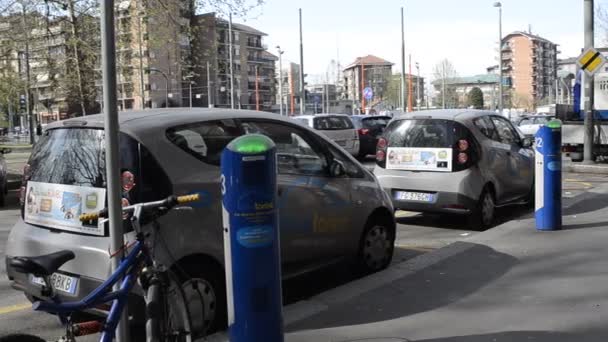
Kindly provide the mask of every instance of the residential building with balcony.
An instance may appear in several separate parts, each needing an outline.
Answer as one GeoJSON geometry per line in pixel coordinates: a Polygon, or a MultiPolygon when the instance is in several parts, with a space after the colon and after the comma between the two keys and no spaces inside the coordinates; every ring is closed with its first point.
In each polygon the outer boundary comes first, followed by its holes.
{"type": "MultiPolygon", "coordinates": [[[[463,108],[469,107],[468,97],[471,90],[476,87],[483,92],[484,108],[492,110],[496,109],[498,105],[498,84],[499,78],[498,74],[490,73],[464,77],[458,77],[446,79],[446,96],[451,97],[445,101],[449,104],[448,107],[463,108]]],[[[443,84],[441,80],[435,80],[432,83],[436,93],[436,97],[441,95],[441,91],[443,84]]]]}
{"type": "MultiPolygon", "coordinates": [[[[269,52],[262,41],[266,34],[252,27],[237,23],[232,23],[232,55],[233,93],[235,108],[248,109],[256,109],[256,76],[257,78],[257,90],[260,110],[269,111],[275,102],[276,93],[275,64],[278,58],[269,52]]],[[[224,19],[217,17],[214,12],[195,16],[194,24],[193,57],[193,80],[197,85],[197,89],[204,90],[201,95],[200,104],[206,106],[210,103],[217,107],[231,108],[230,55],[229,23],[224,19]],[[211,100],[207,95],[207,83],[211,88],[211,100]],[[207,79],[207,65],[209,65],[209,79],[207,79]]]]}
{"type": "Polygon", "coordinates": [[[507,91],[505,95],[505,103],[510,103],[510,107],[532,110],[538,105],[547,104],[552,101],[555,91],[555,83],[557,75],[557,45],[546,39],[528,32],[517,31],[507,35],[503,38],[501,47],[502,51],[503,85],[507,91]]]}
{"type": "Polygon", "coordinates": [[[392,75],[392,63],[381,58],[372,55],[368,55],[363,57],[359,57],[352,63],[343,70],[344,83],[346,98],[355,102],[360,111],[362,107],[373,107],[374,104],[382,101],[387,97],[389,85],[392,75]],[[372,100],[367,101],[363,96],[363,90],[367,87],[371,87],[373,94],[372,100]]]}

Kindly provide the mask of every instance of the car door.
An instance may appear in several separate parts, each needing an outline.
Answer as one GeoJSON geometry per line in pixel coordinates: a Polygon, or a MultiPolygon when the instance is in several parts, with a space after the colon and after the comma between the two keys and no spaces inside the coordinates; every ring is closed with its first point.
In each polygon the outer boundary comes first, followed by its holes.
{"type": "Polygon", "coordinates": [[[525,197],[531,189],[533,161],[531,149],[522,147],[522,138],[517,131],[512,125],[510,121],[502,117],[492,115],[491,119],[495,126],[502,144],[501,148],[506,151],[507,160],[506,169],[495,171],[501,173],[501,178],[506,179],[505,200],[509,201],[525,197]]]}
{"type": "Polygon", "coordinates": [[[251,119],[240,121],[245,133],[257,133],[266,135],[274,141],[277,147],[278,185],[278,202],[280,229],[282,248],[287,250],[284,254],[289,267],[296,268],[313,263],[324,262],[340,253],[339,243],[341,233],[352,224],[351,217],[347,214],[350,207],[350,187],[345,183],[332,181],[328,167],[329,157],[326,153],[321,140],[305,129],[280,121],[251,119]]]}
{"type": "Polygon", "coordinates": [[[474,124],[487,139],[481,139],[482,147],[482,158],[480,161],[480,169],[485,179],[494,184],[496,201],[500,203],[505,201],[506,191],[510,186],[507,179],[504,179],[503,172],[497,172],[497,170],[506,170],[508,161],[508,148],[502,142],[497,132],[494,124],[489,116],[483,116],[473,120],[474,124]]]}

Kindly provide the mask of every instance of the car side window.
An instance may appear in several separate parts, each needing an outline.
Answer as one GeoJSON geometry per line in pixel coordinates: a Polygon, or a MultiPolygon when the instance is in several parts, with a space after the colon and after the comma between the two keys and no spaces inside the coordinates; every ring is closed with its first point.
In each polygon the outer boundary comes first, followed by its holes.
{"type": "Polygon", "coordinates": [[[475,126],[480,130],[480,132],[488,138],[493,140],[500,141],[500,139],[497,134],[496,129],[489,117],[486,116],[475,119],[474,122],[475,126]]]}
{"type": "Polygon", "coordinates": [[[320,146],[305,130],[289,125],[277,122],[252,120],[243,120],[241,124],[246,134],[262,134],[267,136],[273,140],[277,149],[277,163],[279,174],[291,174],[323,176],[328,176],[328,168],[327,157],[320,146]]]}
{"type": "Polygon", "coordinates": [[[241,135],[241,131],[233,120],[219,120],[215,121],[208,121],[185,125],[168,129],[166,133],[168,140],[181,149],[198,159],[206,163],[214,165],[219,165],[222,151],[230,141],[241,135]]]}
{"type": "Polygon", "coordinates": [[[519,126],[528,125],[532,124],[531,119],[527,118],[520,120],[519,126]]]}
{"type": "Polygon", "coordinates": [[[491,119],[495,126],[501,142],[508,144],[516,144],[519,140],[519,136],[508,120],[504,119],[505,118],[497,117],[493,116],[491,119]]]}

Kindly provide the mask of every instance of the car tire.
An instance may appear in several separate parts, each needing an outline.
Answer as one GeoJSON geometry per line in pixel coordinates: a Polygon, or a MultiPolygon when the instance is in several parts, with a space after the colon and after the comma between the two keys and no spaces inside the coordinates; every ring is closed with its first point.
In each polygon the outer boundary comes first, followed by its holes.
{"type": "Polygon", "coordinates": [[[471,229],[478,230],[484,230],[489,228],[493,225],[495,217],[495,204],[493,192],[487,187],[483,189],[475,208],[473,212],[469,218],[469,225],[471,229]]]}
{"type": "Polygon", "coordinates": [[[5,181],[1,189],[0,190],[0,207],[4,207],[5,206],[7,191],[7,185],[5,181]]]}
{"type": "Polygon", "coordinates": [[[363,275],[377,272],[387,268],[390,264],[393,256],[395,236],[394,225],[387,218],[372,217],[366,225],[360,240],[359,249],[357,256],[356,267],[356,272],[363,275]]]}
{"type": "Polygon", "coordinates": [[[225,278],[223,270],[219,267],[209,262],[197,262],[196,264],[190,263],[186,265],[182,264],[178,266],[174,267],[174,272],[179,278],[182,288],[185,292],[186,300],[189,304],[189,312],[191,317],[192,339],[194,340],[224,329],[226,328],[227,320],[227,310],[225,278]],[[201,298],[204,305],[201,306],[201,298]]]}

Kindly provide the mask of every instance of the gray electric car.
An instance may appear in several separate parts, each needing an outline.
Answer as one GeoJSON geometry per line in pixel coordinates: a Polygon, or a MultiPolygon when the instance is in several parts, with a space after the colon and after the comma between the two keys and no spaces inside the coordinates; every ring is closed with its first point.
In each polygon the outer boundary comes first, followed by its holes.
{"type": "Polygon", "coordinates": [[[402,115],[390,122],[378,143],[376,152],[377,162],[374,172],[382,186],[390,196],[396,209],[424,212],[448,213],[469,215],[476,227],[483,228],[492,225],[496,206],[529,201],[533,193],[534,153],[532,149],[532,139],[524,137],[507,119],[490,112],[470,110],[434,110],[402,115]]]}
{"type": "MultiPolygon", "coordinates": [[[[282,267],[284,279],[344,260],[355,261],[360,271],[373,272],[387,267],[392,257],[395,233],[392,202],[373,175],[336,144],[313,130],[277,115],[258,112],[210,109],[156,109],[120,113],[120,161],[123,184],[123,201],[131,203],[161,199],[171,194],[201,193],[202,201],[192,205],[193,210],[175,210],[160,219],[160,233],[153,239],[155,259],[174,270],[181,278],[188,296],[193,299],[191,311],[196,329],[201,330],[204,324],[212,330],[221,327],[226,312],[220,177],[220,155],[225,146],[236,137],[250,133],[265,134],[277,145],[278,185],[282,267]]],[[[101,283],[110,272],[109,238],[106,226],[80,226],[73,222],[81,208],[98,205],[106,185],[103,118],[100,114],[60,121],[49,125],[34,149],[25,170],[22,191],[22,218],[13,227],[7,242],[7,273],[14,287],[22,291],[32,300],[41,296],[39,280],[13,271],[8,262],[13,256],[35,256],[67,249],[74,251],[77,258],[66,263],[53,277],[53,284],[64,299],[81,298],[101,283]],[[58,216],[49,218],[55,209],[52,202],[57,191],[64,194],[58,216]],[[78,193],[84,194],[81,202],[74,201],[78,193]]],[[[125,237],[131,239],[129,228],[125,225],[125,237]]],[[[103,314],[107,307],[101,307],[95,313],[103,314]]],[[[136,295],[131,303],[139,303],[136,295]]]]}

